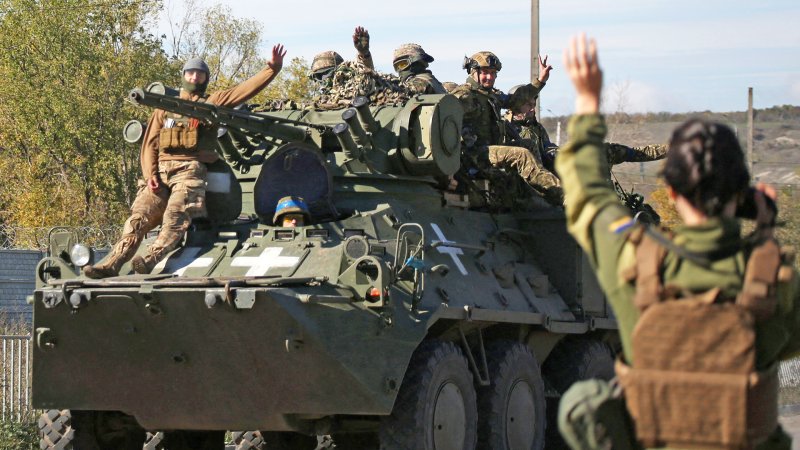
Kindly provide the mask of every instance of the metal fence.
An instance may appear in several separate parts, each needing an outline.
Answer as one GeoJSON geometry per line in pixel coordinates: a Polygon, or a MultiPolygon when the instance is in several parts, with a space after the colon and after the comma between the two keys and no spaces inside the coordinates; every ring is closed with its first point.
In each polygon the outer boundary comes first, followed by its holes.
{"type": "Polygon", "coordinates": [[[30,416],[31,412],[30,402],[31,386],[31,335],[4,335],[0,337],[1,343],[2,373],[0,377],[2,395],[0,397],[1,404],[0,411],[2,421],[21,421],[30,416]]]}
{"type": "Polygon", "coordinates": [[[46,250],[48,243],[48,237],[52,229],[59,229],[73,231],[76,235],[79,242],[97,248],[110,248],[120,236],[122,226],[100,227],[23,227],[4,225],[0,225],[0,249],[29,249],[46,250]]]}

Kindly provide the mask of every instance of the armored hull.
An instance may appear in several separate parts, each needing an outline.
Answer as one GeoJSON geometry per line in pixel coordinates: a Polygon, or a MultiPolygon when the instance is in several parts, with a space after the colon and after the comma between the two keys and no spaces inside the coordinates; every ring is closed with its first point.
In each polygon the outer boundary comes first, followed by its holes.
{"type": "MultiPolygon", "coordinates": [[[[251,448],[263,440],[300,442],[291,448],[306,448],[302,435],[331,434],[342,449],[358,437],[385,448],[472,448],[477,441],[499,440],[501,448],[540,448],[544,445],[545,386],[553,396],[563,389],[545,380],[551,373],[562,386],[567,378],[591,375],[582,370],[583,351],[614,340],[616,323],[577,244],[566,234],[562,210],[542,205],[515,210],[476,209],[440,189],[441,180],[457,172],[461,109],[451,96],[422,96],[402,105],[343,111],[286,111],[259,114],[215,108],[211,124],[244,134],[255,149],[231,156],[231,150],[209,170],[209,218],[194,224],[183,244],[148,275],[134,275],[126,265],[118,277],[92,281],[79,275],[79,265],[69,257],[70,236],[55,236],[49,256],[40,263],[34,301],[33,403],[36,408],[59,410],[43,416],[44,448],[57,448],[57,441],[88,439],[104,448],[134,448],[145,443],[144,430],[165,432],[148,437],[167,440],[167,448],[195,448],[186,433],[213,446],[219,444],[213,430],[252,430],[235,434],[240,448],[251,448]],[[308,200],[315,222],[295,229],[271,225],[276,199],[295,194],[308,200]],[[568,349],[575,364],[548,367],[547,361],[563,360],[568,349]]],[[[179,102],[158,106],[202,118],[207,111],[179,102]]],[[[601,364],[610,363],[610,354],[600,352],[601,364]]]]}

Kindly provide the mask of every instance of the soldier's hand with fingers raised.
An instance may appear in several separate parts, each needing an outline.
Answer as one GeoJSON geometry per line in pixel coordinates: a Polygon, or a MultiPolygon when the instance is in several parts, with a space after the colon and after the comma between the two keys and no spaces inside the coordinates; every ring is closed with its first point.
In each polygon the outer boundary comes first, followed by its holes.
{"type": "Polygon", "coordinates": [[[550,73],[553,69],[553,66],[547,64],[548,55],[545,55],[543,59],[540,54],[538,58],[539,66],[539,73],[538,80],[543,83],[546,83],[549,78],[550,73]]]}
{"type": "Polygon", "coordinates": [[[283,62],[286,52],[282,44],[278,44],[273,46],[271,59],[267,63],[273,70],[277,72],[282,68],[283,62]]]}
{"type": "Polygon", "coordinates": [[[576,105],[576,114],[594,114],[599,113],[599,109],[602,86],[602,71],[599,65],[596,43],[594,39],[587,40],[585,32],[570,39],[570,44],[564,53],[564,64],[577,92],[576,105]]]}
{"type": "Polygon", "coordinates": [[[355,47],[359,54],[364,55],[368,55],[370,51],[369,52],[369,47],[370,37],[368,31],[363,27],[359,26],[355,28],[353,36],[353,42],[355,47]]]}

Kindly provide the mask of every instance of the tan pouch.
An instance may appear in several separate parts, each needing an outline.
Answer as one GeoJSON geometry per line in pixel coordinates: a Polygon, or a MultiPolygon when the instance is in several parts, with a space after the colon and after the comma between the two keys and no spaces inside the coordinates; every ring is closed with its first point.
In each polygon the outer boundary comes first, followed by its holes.
{"type": "Polygon", "coordinates": [[[183,127],[172,127],[170,128],[164,128],[160,131],[159,138],[159,146],[162,151],[169,152],[170,149],[189,150],[195,149],[197,146],[198,130],[195,128],[190,129],[183,127]]]}
{"type": "Polygon", "coordinates": [[[180,133],[180,144],[182,148],[190,150],[197,148],[198,136],[198,128],[182,128],[182,133],[180,133]]]}

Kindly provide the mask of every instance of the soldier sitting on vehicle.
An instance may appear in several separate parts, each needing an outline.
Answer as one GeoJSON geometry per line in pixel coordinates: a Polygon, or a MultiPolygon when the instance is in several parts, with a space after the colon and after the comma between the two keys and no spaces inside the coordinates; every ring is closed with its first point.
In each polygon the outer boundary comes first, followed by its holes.
{"type": "MultiPolygon", "coordinates": [[[[560,182],[554,174],[545,169],[542,163],[528,149],[515,145],[503,145],[507,141],[500,109],[508,107],[509,97],[493,87],[498,72],[502,67],[500,60],[491,52],[483,51],[465,59],[464,66],[469,75],[465,83],[452,92],[460,101],[464,110],[464,116],[462,133],[463,151],[467,160],[478,166],[508,167],[516,171],[525,181],[531,187],[553,205],[562,205],[562,196],[560,182]]],[[[536,96],[540,92],[548,78],[552,66],[546,65],[546,60],[540,59],[540,77],[526,89],[528,96],[536,96]]]]}
{"type": "MultiPolygon", "coordinates": [[[[336,68],[344,62],[342,56],[334,51],[325,51],[315,55],[312,61],[311,69],[308,75],[316,85],[317,89],[323,93],[332,87],[332,77],[336,68]]],[[[368,31],[362,27],[356,27],[352,37],[354,45],[357,51],[357,57],[356,61],[366,67],[374,70],[374,65],[369,48],[369,43],[370,39],[368,31]]]]}
{"type": "Polygon", "coordinates": [[[412,43],[402,45],[395,50],[393,56],[393,67],[397,72],[402,83],[412,91],[417,94],[444,94],[448,92],[444,87],[428,68],[429,63],[433,62],[434,58],[430,55],[426,53],[420,45],[412,43]]]}
{"type": "Polygon", "coordinates": [[[293,196],[287,196],[280,199],[277,205],[273,219],[273,225],[290,228],[305,226],[311,223],[311,216],[308,207],[302,198],[293,196]]]}

